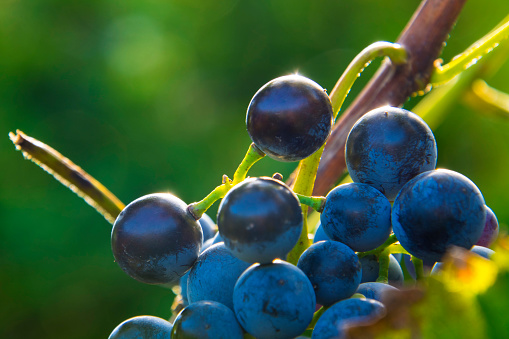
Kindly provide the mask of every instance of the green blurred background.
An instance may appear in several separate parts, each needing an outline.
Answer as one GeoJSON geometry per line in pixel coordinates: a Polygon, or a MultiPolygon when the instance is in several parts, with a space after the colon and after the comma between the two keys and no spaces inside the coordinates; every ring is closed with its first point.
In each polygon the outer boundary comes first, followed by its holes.
{"type": "MultiPolygon", "coordinates": [[[[250,1],[222,0],[217,1],[151,0],[100,1],[38,0],[24,1],[4,0],[0,2],[0,136],[1,179],[0,185],[0,338],[106,338],[117,324],[134,315],[149,314],[169,318],[173,296],[170,290],[139,283],[126,276],[114,262],[110,247],[111,225],[80,199],[16,151],[8,138],[8,132],[19,129],[53,146],[104,184],[125,203],[145,194],[164,191],[173,192],[187,202],[199,200],[220,183],[223,173],[231,175],[251,143],[245,129],[245,111],[252,96],[263,84],[275,77],[297,71],[330,90],[351,59],[365,46],[379,40],[394,41],[419,4],[416,0],[305,1],[301,0],[250,1]]],[[[439,153],[439,165],[465,174],[478,185],[505,229],[509,222],[507,195],[509,188],[509,121],[469,107],[460,100],[451,107],[442,124],[435,129],[439,153]]],[[[444,52],[444,59],[448,60],[486,33],[509,13],[508,0],[490,1],[472,0],[467,3],[444,52]]],[[[287,177],[297,165],[265,159],[253,167],[252,175],[270,175],[277,171],[287,177]]],[[[509,93],[509,62],[487,81],[491,85],[509,93]]],[[[375,62],[360,79],[347,103],[369,78],[376,68],[375,62]]],[[[411,108],[418,99],[412,99],[405,107],[411,108]]],[[[216,204],[209,213],[214,217],[216,204]]]]}

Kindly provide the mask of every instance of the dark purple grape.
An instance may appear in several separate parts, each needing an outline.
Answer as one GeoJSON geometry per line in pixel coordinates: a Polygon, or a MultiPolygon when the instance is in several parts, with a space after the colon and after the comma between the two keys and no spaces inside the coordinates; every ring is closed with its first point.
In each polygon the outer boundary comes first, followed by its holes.
{"type": "Polygon", "coordinates": [[[394,202],[392,215],[393,231],[403,247],[410,253],[426,262],[441,261],[448,248],[453,245],[469,249],[477,242],[481,235],[485,225],[486,211],[482,194],[472,181],[457,172],[443,169],[425,172],[410,180],[402,189],[394,202]]]}
{"type": "Polygon", "coordinates": [[[248,133],[257,147],[270,157],[280,161],[296,161],[304,159],[319,149],[326,141],[330,133],[333,122],[333,113],[330,100],[323,88],[313,81],[300,75],[289,75],[274,79],[266,84],[255,94],[250,103],[247,111],[246,122],[248,133]]]}
{"type": "Polygon", "coordinates": [[[122,269],[131,277],[142,282],[150,284],[165,284],[175,281],[189,270],[196,260],[200,252],[202,245],[203,236],[201,227],[188,211],[185,203],[173,195],[160,193],[143,196],[127,205],[117,218],[112,229],[112,249],[116,261],[122,269]]]}
{"type": "Polygon", "coordinates": [[[356,299],[347,299],[336,303],[326,310],[318,320],[314,328],[312,335],[312,339],[328,339],[343,338],[343,332],[342,328],[345,322],[363,319],[371,319],[375,320],[381,317],[385,314],[385,308],[383,304],[378,301],[370,299],[356,299]]]}
{"type": "Polygon", "coordinates": [[[499,226],[498,221],[493,211],[486,205],[486,220],[484,229],[480,239],[477,241],[476,245],[488,247],[497,239],[499,231],[499,226]]]}
{"type": "Polygon", "coordinates": [[[227,248],[238,258],[244,261],[252,263],[258,262],[263,263],[269,263],[276,258],[284,258],[296,244],[302,230],[303,222],[302,212],[299,200],[290,188],[280,181],[265,177],[259,178],[249,178],[232,188],[223,199],[219,207],[217,220],[219,231],[227,248]]]}
{"type": "Polygon", "coordinates": [[[223,242],[212,246],[201,254],[189,272],[189,277],[187,281],[187,296],[190,304],[201,300],[216,301],[232,309],[233,311],[233,292],[235,284],[240,276],[250,265],[249,263],[242,261],[231,254],[231,253],[225,246],[223,242]]]}
{"type": "Polygon", "coordinates": [[[348,170],[354,182],[358,182],[368,184],[382,192],[389,200],[393,200],[403,185],[418,174],[426,171],[435,169],[437,158],[437,151],[435,139],[431,130],[421,118],[412,112],[399,108],[386,106],[372,110],[359,119],[352,128],[347,138],[345,149],[345,157],[348,170]]]}
{"type": "Polygon", "coordinates": [[[317,242],[304,251],[296,265],[306,274],[313,286],[315,292],[317,303],[327,306],[333,304],[338,301],[351,297],[355,292],[361,281],[361,265],[357,256],[354,251],[347,246],[339,242],[330,240],[317,242]]]}
{"type": "Polygon", "coordinates": [[[367,282],[365,283],[361,283],[358,288],[356,292],[363,295],[367,298],[383,302],[384,294],[388,291],[395,291],[399,290],[395,287],[387,284],[376,282],[367,282]]]}
{"type": "Polygon", "coordinates": [[[304,273],[296,267],[284,261],[275,260],[274,263],[262,265],[254,264],[243,273],[235,285],[234,294],[234,307],[237,318],[244,329],[258,339],[264,339],[293,338],[305,331],[312,319],[316,304],[315,295],[312,285],[304,273]]]}
{"type": "Polygon", "coordinates": [[[212,301],[200,301],[191,304],[182,310],[177,316],[173,325],[172,339],[214,339],[218,338],[239,339],[243,339],[243,332],[232,310],[218,302],[212,301]]]}
{"type": "Polygon", "coordinates": [[[389,237],[391,230],[391,206],[386,197],[377,190],[368,185],[360,183],[350,183],[337,186],[327,194],[323,211],[320,218],[323,229],[330,239],[338,241],[345,244],[355,251],[369,251],[381,245],[389,237]]]}
{"type": "Polygon", "coordinates": [[[172,324],[166,320],[153,316],[138,316],[126,320],[117,326],[107,339],[171,339],[172,324]]]}

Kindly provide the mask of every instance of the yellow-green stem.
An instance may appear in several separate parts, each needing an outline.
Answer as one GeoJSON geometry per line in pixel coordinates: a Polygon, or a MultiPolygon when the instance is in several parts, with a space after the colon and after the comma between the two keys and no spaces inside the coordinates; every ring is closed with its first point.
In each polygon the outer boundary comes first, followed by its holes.
{"type": "Polygon", "coordinates": [[[298,194],[296,194],[301,204],[307,205],[308,206],[312,208],[316,211],[320,213],[322,212],[325,202],[326,198],[321,196],[307,196],[303,195],[296,193],[298,194]]]}
{"type": "Polygon", "coordinates": [[[379,263],[379,275],[376,281],[377,282],[384,283],[388,284],[388,273],[390,261],[390,250],[386,249],[380,253],[378,257],[379,263]]]}
{"type": "Polygon", "coordinates": [[[500,43],[509,38],[509,16],[504,19],[505,22],[473,44],[464,52],[458,55],[451,61],[447,64],[442,66],[439,59],[435,64],[435,68],[430,80],[430,84],[433,86],[439,85],[447,82],[471,66],[477,63],[477,61],[497,47],[498,47],[500,43]]]}

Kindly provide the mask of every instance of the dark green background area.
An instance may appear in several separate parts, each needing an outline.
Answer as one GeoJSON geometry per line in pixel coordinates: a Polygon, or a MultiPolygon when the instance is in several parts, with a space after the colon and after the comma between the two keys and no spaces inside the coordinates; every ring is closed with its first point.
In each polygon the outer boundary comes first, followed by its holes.
{"type": "MultiPolygon", "coordinates": [[[[147,314],[168,318],[173,297],[170,290],[139,283],[126,276],[114,262],[110,247],[111,225],[79,198],[17,152],[8,138],[8,132],[19,129],[53,146],[104,184],[125,203],[148,193],[172,192],[187,202],[198,201],[220,183],[222,174],[232,175],[250,143],[245,127],[245,111],[253,94],[265,83],[275,77],[298,71],[330,90],[351,59],[368,44],[380,40],[394,41],[419,4],[417,0],[304,1],[300,0],[242,1],[127,0],[121,1],[6,0],[0,2],[0,258],[0,338],[106,338],[117,324],[132,316],[147,314]]],[[[494,117],[469,107],[459,100],[435,131],[439,153],[439,166],[464,173],[477,184],[505,229],[509,222],[507,195],[509,191],[509,120],[494,117]]],[[[508,0],[490,1],[472,0],[467,3],[444,52],[444,59],[448,60],[486,33],[509,13],[508,0]]],[[[287,177],[297,165],[265,159],[253,167],[252,175],[270,175],[277,171],[287,177]]],[[[487,82],[499,89],[509,93],[509,63],[487,82]]],[[[354,88],[347,104],[376,68],[376,62],[366,70],[354,88]]],[[[412,99],[406,107],[410,109],[417,100],[412,99]]],[[[216,204],[209,213],[214,216],[216,204]]]]}

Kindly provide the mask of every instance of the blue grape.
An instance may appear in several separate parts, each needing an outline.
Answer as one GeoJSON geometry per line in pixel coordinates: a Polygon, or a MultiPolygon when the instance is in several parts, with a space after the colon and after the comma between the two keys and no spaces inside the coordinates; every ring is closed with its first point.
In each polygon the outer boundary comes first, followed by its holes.
{"type": "Polygon", "coordinates": [[[175,281],[189,270],[199,255],[203,240],[202,229],[199,224],[187,210],[187,205],[180,199],[170,194],[150,194],[137,199],[126,206],[114,223],[111,236],[112,250],[116,261],[122,269],[131,277],[142,282],[150,284],[166,284],[175,281]]]}
{"type": "Polygon", "coordinates": [[[495,241],[499,233],[499,226],[498,221],[493,211],[487,206],[485,206],[487,214],[486,215],[486,220],[484,229],[480,239],[477,241],[476,245],[488,247],[495,241]]]}
{"type": "Polygon", "coordinates": [[[333,113],[331,103],[323,88],[313,81],[302,76],[296,75],[289,75],[277,78],[264,85],[253,97],[247,110],[246,123],[249,135],[258,148],[270,157],[280,161],[296,161],[304,159],[316,151],[324,144],[330,133],[333,122],[333,113]]]}
{"type": "Polygon", "coordinates": [[[312,335],[312,339],[330,339],[341,338],[343,334],[342,327],[343,324],[348,321],[364,319],[377,319],[385,314],[385,308],[383,304],[378,301],[370,299],[361,299],[356,298],[352,299],[347,299],[336,303],[326,310],[318,320],[314,328],[312,335]]]}
{"type": "Polygon", "coordinates": [[[234,307],[237,318],[244,329],[252,335],[259,339],[270,338],[274,339],[283,338],[292,338],[304,332],[311,321],[315,310],[316,300],[313,288],[309,280],[301,270],[287,262],[276,260],[271,264],[254,264],[243,273],[236,284],[234,291],[234,307]]]}
{"type": "Polygon", "coordinates": [[[219,243],[212,246],[201,254],[189,273],[189,277],[187,281],[187,295],[189,303],[193,303],[202,300],[216,301],[225,305],[233,310],[233,292],[235,284],[240,275],[251,265],[237,258],[225,247],[224,243],[219,243]]]}
{"type": "MultiPolygon", "coordinates": [[[[362,276],[361,283],[370,282],[374,282],[378,279],[379,273],[379,261],[375,255],[367,255],[360,258],[360,262],[362,267],[362,276]]],[[[394,256],[391,254],[389,257],[389,269],[388,273],[389,283],[392,285],[402,285],[404,281],[404,277],[403,272],[400,265],[394,256]]]]}
{"type": "Polygon", "coordinates": [[[173,325],[172,339],[214,339],[218,338],[231,339],[243,339],[243,332],[232,310],[218,302],[210,301],[200,301],[191,304],[182,310],[177,316],[173,325]]]}
{"type": "Polygon", "coordinates": [[[469,249],[477,242],[481,235],[485,224],[486,212],[483,198],[478,188],[466,177],[456,172],[443,169],[438,169],[420,174],[408,182],[402,189],[396,198],[393,207],[392,215],[393,231],[403,247],[410,253],[426,262],[441,261],[448,248],[453,245],[469,249]]]}
{"type": "MultiPolygon", "coordinates": [[[[495,252],[492,250],[483,246],[475,245],[470,251],[486,259],[491,259],[491,257],[495,252]]],[[[433,267],[431,271],[431,275],[435,275],[439,273],[443,268],[443,263],[441,262],[437,262],[433,267]]]]}
{"type": "Polygon", "coordinates": [[[358,288],[356,292],[361,294],[365,296],[365,297],[369,299],[373,299],[378,301],[383,302],[384,294],[388,291],[395,291],[399,290],[395,287],[387,284],[376,282],[368,282],[364,283],[361,283],[358,288]]]}
{"type": "Polygon", "coordinates": [[[290,188],[280,181],[270,178],[263,177],[247,179],[232,188],[223,199],[218,210],[218,225],[219,231],[227,248],[231,250],[235,256],[244,261],[252,263],[258,262],[263,263],[269,263],[276,258],[284,258],[298,241],[303,225],[303,218],[300,203],[297,197],[290,188]]]}
{"type": "Polygon", "coordinates": [[[221,235],[218,231],[213,238],[213,242],[211,243],[215,244],[221,242],[223,242],[223,240],[221,235]]]}
{"type": "Polygon", "coordinates": [[[339,242],[333,241],[321,241],[312,245],[304,251],[296,265],[306,274],[314,288],[317,302],[322,305],[328,306],[340,300],[348,298],[354,294],[361,280],[361,266],[358,258],[354,251],[347,246],[339,242]]]}
{"type": "Polygon", "coordinates": [[[203,240],[204,242],[214,237],[217,231],[216,225],[209,215],[205,214],[203,214],[201,218],[198,221],[201,227],[202,227],[203,235],[203,240]]]}
{"type": "Polygon", "coordinates": [[[353,181],[368,184],[385,194],[389,200],[393,200],[404,184],[418,174],[427,171],[435,169],[437,158],[436,142],[431,130],[421,118],[412,112],[399,108],[386,106],[372,110],[359,119],[352,128],[347,138],[345,149],[345,158],[347,167],[353,181]]]}
{"type": "Polygon", "coordinates": [[[126,320],[117,326],[107,339],[171,339],[172,324],[166,320],[153,316],[137,316],[126,320]]]}
{"type": "Polygon", "coordinates": [[[316,243],[320,241],[331,240],[327,235],[323,229],[321,222],[318,222],[313,240],[313,243],[316,243]]]}
{"type": "Polygon", "coordinates": [[[355,251],[368,251],[373,249],[384,243],[390,234],[391,230],[391,205],[387,198],[377,190],[368,185],[360,183],[350,183],[337,186],[327,194],[323,211],[320,218],[323,229],[330,239],[338,241],[345,244],[355,251]]]}

